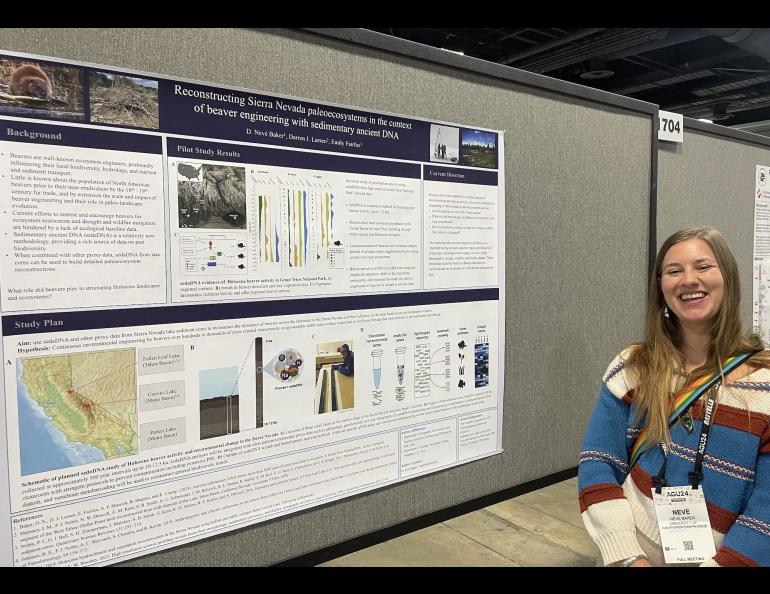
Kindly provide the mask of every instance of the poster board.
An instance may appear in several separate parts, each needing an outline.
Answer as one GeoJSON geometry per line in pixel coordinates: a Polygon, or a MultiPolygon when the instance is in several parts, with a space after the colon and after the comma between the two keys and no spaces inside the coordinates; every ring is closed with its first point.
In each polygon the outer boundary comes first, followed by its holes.
{"type": "Polygon", "coordinates": [[[45,103],[0,107],[4,212],[0,222],[12,248],[0,267],[3,343],[9,531],[3,535],[2,562],[17,565],[104,564],[175,546],[501,452],[504,273],[504,152],[501,132],[96,66],[4,52],[2,58],[15,68],[34,62],[53,88],[45,103]]]}

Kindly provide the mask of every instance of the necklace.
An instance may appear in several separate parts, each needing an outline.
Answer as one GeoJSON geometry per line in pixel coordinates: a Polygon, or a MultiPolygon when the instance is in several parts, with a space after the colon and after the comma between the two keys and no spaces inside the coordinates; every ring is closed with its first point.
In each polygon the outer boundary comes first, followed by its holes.
{"type": "Polygon", "coordinates": [[[686,430],[690,435],[692,432],[694,427],[693,420],[689,409],[681,418],[681,424],[686,430]]]}
{"type": "MultiPolygon", "coordinates": [[[[690,434],[692,433],[694,426],[693,419],[691,413],[692,407],[685,412],[685,413],[680,419],[680,423],[683,428],[690,434]]],[[[683,378],[683,385],[686,385],[690,382],[691,372],[687,372],[684,368],[679,368],[676,372],[679,376],[683,378]]]]}

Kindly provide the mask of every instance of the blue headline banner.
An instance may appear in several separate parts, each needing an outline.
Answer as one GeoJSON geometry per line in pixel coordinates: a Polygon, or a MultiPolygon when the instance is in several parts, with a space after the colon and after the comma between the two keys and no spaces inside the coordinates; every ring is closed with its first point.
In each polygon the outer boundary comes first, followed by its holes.
{"type": "Polygon", "coordinates": [[[497,172],[482,171],[475,170],[444,167],[438,167],[425,164],[424,168],[423,179],[427,181],[434,181],[475,184],[482,185],[497,186],[498,182],[498,176],[497,172]]]}
{"type": "Polygon", "coordinates": [[[230,303],[121,309],[21,315],[7,315],[2,318],[3,336],[69,331],[223,320],[343,311],[497,300],[499,296],[499,289],[464,290],[378,295],[240,302],[230,303]]]}
{"type": "Polygon", "coordinates": [[[198,141],[169,137],[167,141],[168,155],[172,157],[187,157],[193,159],[220,159],[230,162],[331,171],[420,179],[420,166],[416,164],[349,157],[319,153],[309,153],[302,151],[295,151],[265,148],[242,145],[198,141]]]}
{"type": "Polygon", "coordinates": [[[212,137],[308,149],[314,149],[417,161],[428,160],[430,123],[405,118],[293,99],[286,99],[254,93],[224,89],[185,82],[161,80],[159,86],[160,130],[166,133],[212,137]]]}
{"type": "Polygon", "coordinates": [[[60,145],[64,146],[157,154],[162,154],[161,138],[156,135],[148,135],[137,133],[127,133],[106,131],[81,127],[52,125],[4,120],[0,119],[0,140],[33,144],[60,145]]]}

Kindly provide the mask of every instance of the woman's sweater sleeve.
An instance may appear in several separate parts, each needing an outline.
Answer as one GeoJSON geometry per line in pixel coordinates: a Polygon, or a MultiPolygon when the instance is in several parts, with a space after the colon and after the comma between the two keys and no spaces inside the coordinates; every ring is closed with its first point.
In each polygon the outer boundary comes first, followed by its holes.
{"type": "Polygon", "coordinates": [[[716,555],[702,566],[770,566],[770,428],[766,428],[761,437],[754,481],[745,509],[737,518],[728,531],[716,555]]]}
{"type": "Polygon", "coordinates": [[[624,359],[626,353],[622,353],[613,360],[604,376],[598,399],[590,419],[583,443],[579,466],[578,482],[580,510],[586,529],[600,550],[605,564],[609,564],[644,552],[636,537],[636,530],[631,509],[624,495],[622,485],[628,470],[629,447],[633,440],[627,433],[627,427],[633,390],[629,384],[624,359]]]}

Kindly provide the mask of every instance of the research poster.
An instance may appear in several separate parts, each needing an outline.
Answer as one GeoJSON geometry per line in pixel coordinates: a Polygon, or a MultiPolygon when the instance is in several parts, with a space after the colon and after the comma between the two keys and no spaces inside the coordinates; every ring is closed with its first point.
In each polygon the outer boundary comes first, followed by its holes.
{"type": "Polygon", "coordinates": [[[0,564],[14,566],[105,565],[174,547],[500,453],[502,441],[504,336],[504,151],[503,132],[186,80],[0,51],[0,315],[2,323],[3,401],[0,423],[0,564]]]}
{"type": "Polygon", "coordinates": [[[757,165],[755,169],[754,214],[753,284],[753,326],[765,343],[770,343],[770,178],[770,166],[757,165]]]}

